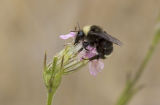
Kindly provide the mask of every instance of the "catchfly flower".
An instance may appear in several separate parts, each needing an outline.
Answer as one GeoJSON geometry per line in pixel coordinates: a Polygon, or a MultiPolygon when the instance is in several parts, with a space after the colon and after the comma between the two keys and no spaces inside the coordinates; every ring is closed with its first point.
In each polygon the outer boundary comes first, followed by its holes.
{"type": "MultiPolygon", "coordinates": [[[[69,44],[65,45],[64,49],[63,49],[53,57],[53,61],[47,64],[47,54],[45,54],[44,61],[44,67],[43,76],[44,82],[48,92],[48,101],[47,105],[51,105],[52,98],[55,93],[61,82],[62,77],[63,75],[71,73],[77,70],[83,66],[88,63],[88,60],[80,60],[78,57],[78,52],[82,47],[82,45],[81,44],[77,44],[76,46],[73,44],[69,44]]],[[[68,34],[66,38],[66,36],[61,36],[61,38],[66,39],[71,38],[69,37],[73,37],[77,34],[72,32],[73,33],[68,34]]]]}
{"type": "MultiPolygon", "coordinates": [[[[44,69],[43,76],[44,82],[48,90],[48,93],[53,94],[54,94],[55,90],[58,88],[61,81],[63,75],[71,73],[76,71],[80,68],[85,65],[89,62],[89,71],[91,75],[96,76],[97,73],[101,71],[104,67],[104,65],[102,59],[100,59],[88,60],[98,54],[97,51],[97,49],[93,46],[88,45],[86,48],[83,48],[83,43],[81,42],[77,43],[79,44],[74,44],[72,40],[72,43],[68,44],[66,44],[63,50],[62,50],[53,57],[53,61],[47,64],[47,56],[45,53],[44,65],[44,69]]],[[[70,38],[73,38],[73,40],[76,38],[77,32],[71,32],[68,34],[64,35],[60,35],[60,38],[64,40],[66,40],[70,38]]]]}
{"type": "Polygon", "coordinates": [[[88,26],[83,28],[83,30],[79,29],[78,32],[75,27],[75,31],[71,31],[70,33],[58,36],[62,39],[65,40],[71,38],[74,40],[70,43],[65,44],[65,45],[63,49],[53,57],[53,61],[49,62],[51,63],[46,63],[47,61],[47,55],[45,52],[44,63],[44,67],[43,76],[44,82],[48,92],[48,96],[47,105],[51,105],[53,96],[55,93],[61,82],[63,74],[64,75],[65,75],[69,74],[78,70],[85,65],[88,64],[89,68],[89,71],[91,75],[96,76],[97,74],[98,73],[102,71],[104,67],[103,59],[105,59],[105,55],[109,55],[112,52],[113,48],[113,43],[118,44],[118,46],[120,42],[115,38],[111,36],[105,32],[103,32],[101,28],[97,26],[93,25],[94,26],[88,26]],[[87,37],[88,32],[92,33],[91,37],[88,35],[87,37]],[[94,33],[94,31],[99,32],[101,33],[94,33]]]}
{"type": "MultiPolygon", "coordinates": [[[[88,60],[88,59],[93,57],[94,56],[98,54],[95,47],[90,46],[88,45],[85,50],[84,48],[82,51],[78,52],[78,57],[80,61],[84,60],[88,60]]],[[[102,60],[96,59],[97,60],[93,60],[89,61],[89,70],[91,75],[96,76],[97,73],[101,71],[104,67],[104,62],[103,64],[102,60]]],[[[75,32],[71,32],[68,34],[64,35],[60,35],[60,38],[65,40],[70,38],[74,38],[76,35],[76,33],[75,32]]],[[[81,45],[82,47],[82,43],[78,43],[81,45]]]]}

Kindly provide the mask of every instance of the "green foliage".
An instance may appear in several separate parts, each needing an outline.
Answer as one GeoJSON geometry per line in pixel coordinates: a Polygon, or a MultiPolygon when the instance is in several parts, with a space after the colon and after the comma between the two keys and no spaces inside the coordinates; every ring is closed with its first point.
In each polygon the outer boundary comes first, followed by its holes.
{"type": "Polygon", "coordinates": [[[57,56],[54,56],[53,61],[47,65],[46,63],[47,57],[46,53],[45,52],[44,62],[44,66],[43,77],[44,83],[46,87],[48,92],[48,96],[47,105],[51,105],[53,97],[53,96],[55,93],[61,82],[62,78],[63,75],[68,74],[72,72],[76,71],[83,66],[89,61],[85,60],[82,60],[78,59],[77,55],[78,55],[77,53],[79,49],[80,48],[81,48],[80,46],[68,45],[61,51],[59,51],[61,52],[55,55],[57,56]]]}

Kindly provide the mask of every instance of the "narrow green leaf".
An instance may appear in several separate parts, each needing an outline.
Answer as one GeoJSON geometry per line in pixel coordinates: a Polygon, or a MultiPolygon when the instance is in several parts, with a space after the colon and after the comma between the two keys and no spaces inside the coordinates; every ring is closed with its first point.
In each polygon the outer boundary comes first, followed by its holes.
{"type": "Polygon", "coordinates": [[[44,69],[42,70],[46,71],[46,64],[47,56],[46,51],[44,57],[44,61],[43,65],[44,69]]]}

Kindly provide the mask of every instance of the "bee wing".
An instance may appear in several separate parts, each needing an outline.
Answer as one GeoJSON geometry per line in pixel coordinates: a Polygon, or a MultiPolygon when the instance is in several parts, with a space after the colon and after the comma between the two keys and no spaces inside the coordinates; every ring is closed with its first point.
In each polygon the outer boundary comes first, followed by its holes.
{"type": "Polygon", "coordinates": [[[119,45],[120,47],[122,44],[122,42],[116,38],[112,36],[105,32],[101,33],[96,33],[92,32],[91,34],[98,37],[99,36],[100,36],[105,39],[109,41],[114,43],[115,44],[119,45]]]}

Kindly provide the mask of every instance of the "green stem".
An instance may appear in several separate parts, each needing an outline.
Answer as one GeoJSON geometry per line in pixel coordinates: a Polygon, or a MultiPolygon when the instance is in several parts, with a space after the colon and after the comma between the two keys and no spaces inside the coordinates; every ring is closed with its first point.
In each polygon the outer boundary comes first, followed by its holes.
{"type": "Polygon", "coordinates": [[[119,99],[118,100],[116,104],[117,105],[126,105],[130,99],[132,97],[127,97],[131,95],[129,95],[132,88],[132,83],[130,81],[126,86],[126,87],[123,92],[119,99]]]}
{"type": "Polygon", "coordinates": [[[51,92],[48,92],[47,103],[46,105],[52,105],[52,102],[54,94],[56,90],[55,90],[51,92]]]}
{"type": "Polygon", "coordinates": [[[160,30],[157,30],[156,34],[155,32],[155,36],[149,49],[145,57],[138,70],[134,76],[132,80],[127,80],[130,82],[127,82],[126,87],[123,92],[116,104],[117,105],[128,105],[126,104],[130,101],[134,94],[134,92],[132,92],[136,89],[134,89],[136,84],[140,78],[146,67],[153,54],[154,50],[155,52],[156,45],[157,47],[159,40],[160,42],[160,30]]]}
{"type": "Polygon", "coordinates": [[[132,84],[134,85],[139,79],[140,78],[142,74],[145,69],[145,68],[152,56],[156,46],[154,45],[155,46],[151,45],[150,49],[149,49],[145,58],[139,68],[136,74],[132,84]]]}
{"type": "Polygon", "coordinates": [[[142,74],[145,69],[145,68],[147,65],[149,61],[152,56],[155,49],[156,45],[152,44],[145,57],[143,61],[135,75],[132,81],[130,81],[130,83],[126,85],[126,87],[124,91],[120,97],[116,105],[125,105],[129,102],[132,97],[127,97],[130,96],[130,93],[132,93],[132,91],[135,85],[140,78],[142,74]]]}

